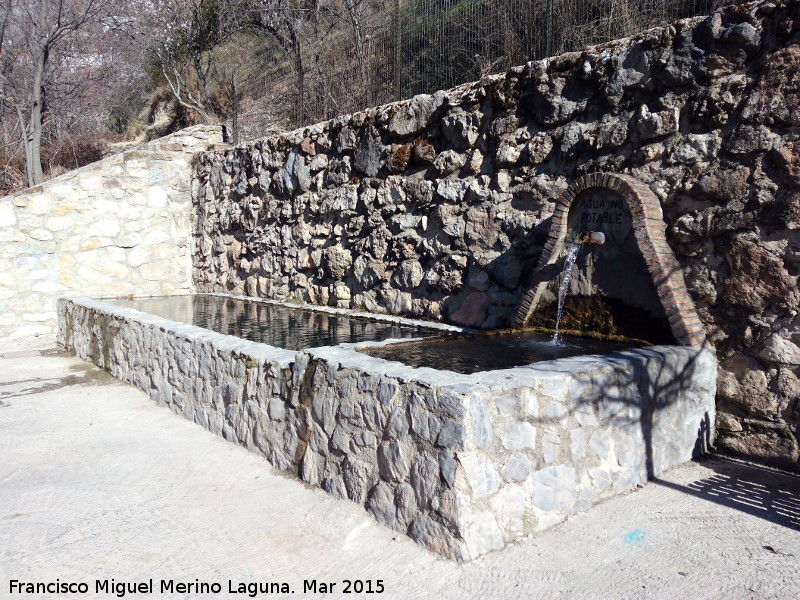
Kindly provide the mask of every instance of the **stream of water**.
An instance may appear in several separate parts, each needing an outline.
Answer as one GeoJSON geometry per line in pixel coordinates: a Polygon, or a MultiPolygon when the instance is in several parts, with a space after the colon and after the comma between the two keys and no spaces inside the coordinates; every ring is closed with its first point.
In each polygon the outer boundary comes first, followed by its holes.
{"type": "Polygon", "coordinates": [[[561,341],[559,335],[559,327],[562,316],[564,300],[568,292],[571,279],[578,253],[581,247],[581,243],[574,243],[568,248],[564,266],[563,273],[563,277],[560,285],[555,329],[552,342],[557,344],[561,341]]]}

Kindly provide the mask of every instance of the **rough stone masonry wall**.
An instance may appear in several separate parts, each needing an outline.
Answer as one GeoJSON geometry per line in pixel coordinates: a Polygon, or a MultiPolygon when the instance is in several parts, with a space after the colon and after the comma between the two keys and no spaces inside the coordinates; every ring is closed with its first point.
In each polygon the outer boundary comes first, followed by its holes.
{"type": "Polygon", "coordinates": [[[546,529],[604,499],[625,492],[670,467],[688,460],[710,440],[716,363],[710,350],[672,346],[633,350],[601,357],[587,356],[473,375],[414,368],[368,356],[354,349],[371,343],[290,351],[240,339],[88,298],[66,298],[59,300],[59,344],[145,391],[156,401],[233,442],[265,456],[272,464],[335,496],[363,505],[379,522],[452,559],[472,559],[530,533],[546,529]]]}
{"type": "Polygon", "coordinates": [[[623,40],[536,62],[459,88],[369,110],[201,158],[194,191],[197,213],[195,260],[197,288],[347,306],[418,316],[487,328],[509,325],[546,238],[554,201],[575,178],[594,171],[630,174],[647,184],[662,202],[669,242],[678,259],[709,338],[720,356],[718,407],[721,448],[797,467],[800,417],[800,294],[797,287],[800,252],[800,0],[775,0],[726,7],[708,17],[692,19],[623,40]]]}
{"type": "Polygon", "coordinates": [[[56,326],[55,298],[69,293],[92,294],[126,293],[151,294],[191,290],[191,262],[189,254],[191,157],[223,140],[219,126],[196,126],[79,169],[17,194],[0,198],[0,336],[51,332],[56,326]]]}

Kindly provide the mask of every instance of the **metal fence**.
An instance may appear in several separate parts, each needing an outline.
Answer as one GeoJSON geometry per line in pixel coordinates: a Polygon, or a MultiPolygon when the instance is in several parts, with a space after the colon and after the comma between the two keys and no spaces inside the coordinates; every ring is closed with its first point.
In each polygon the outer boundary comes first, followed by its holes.
{"type": "Polygon", "coordinates": [[[250,106],[243,106],[244,137],[259,137],[268,129],[282,129],[308,124],[394,100],[448,88],[533,60],[626,36],[685,17],[708,13],[727,0],[337,0],[312,18],[304,16],[296,55],[277,52],[260,77],[252,78],[247,96],[253,100],[250,106]]]}
{"type": "Polygon", "coordinates": [[[438,89],[445,89],[519,64],[627,36],[653,27],[666,25],[681,18],[704,14],[732,0],[406,0],[397,3],[401,25],[396,88],[398,96],[405,97],[438,89]]]}

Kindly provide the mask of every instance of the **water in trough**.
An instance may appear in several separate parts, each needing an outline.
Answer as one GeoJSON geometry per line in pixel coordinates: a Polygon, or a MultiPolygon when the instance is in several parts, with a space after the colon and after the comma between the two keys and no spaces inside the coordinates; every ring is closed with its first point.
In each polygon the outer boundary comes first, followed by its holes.
{"type": "Polygon", "coordinates": [[[118,306],[131,308],[172,320],[188,323],[220,333],[291,350],[296,350],[347,343],[392,339],[415,338],[436,335],[439,331],[377,320],[288,307],[264,302],[233,297],[202,294],[192,295],[152,297],[128,299],[110,299],[106,301],[118,306]]]}

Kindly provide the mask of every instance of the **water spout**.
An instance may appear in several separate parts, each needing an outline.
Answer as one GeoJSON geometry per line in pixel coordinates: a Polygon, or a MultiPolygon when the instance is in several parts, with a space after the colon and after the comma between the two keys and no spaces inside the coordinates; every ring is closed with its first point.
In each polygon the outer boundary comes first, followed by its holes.
{"type": "Polygon", "coordinates": [[[605,234],[602,232],[588,231],[579,233],[570,246],[567,251],[563,269],[563,277],[559,289],[558,305],[555,329],[552,342],[557,344],[560,343],[559,333],[560,321],[562,317],[564,301],[567,294],[577,256],[582,245],[602,245],[605,241],[605,234]]]}
{"type": "Polygon", "coordinates": [[[605,241],[605,234],[602,232],[595,232],[589,231],[580,233],[577,238],[577,243],[589,245],[602,245],[605,241]]]}

